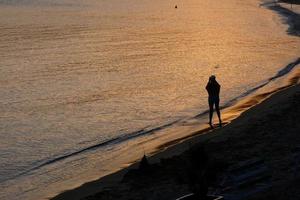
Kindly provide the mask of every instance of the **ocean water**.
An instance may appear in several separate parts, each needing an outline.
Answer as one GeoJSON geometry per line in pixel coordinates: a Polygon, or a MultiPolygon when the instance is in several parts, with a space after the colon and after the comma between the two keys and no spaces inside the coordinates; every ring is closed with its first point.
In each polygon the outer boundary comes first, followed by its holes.
{"type": "Polygon", "coordinates": [[[147,141],[154,140],[158,144],[163,133],[158,134],[152,133],[177,121],[195,116],[207,110],[207,97],[205,86],[209,75],[215,74],[221,86],[221,101],[222,105],[267,80],[300,56],[300,39],[286,32],[288,26],[282,22],[282,18],[271,11],[259,6],[260,2],[253,0],[225,0],[221,2],[206,0],[186,0],[182,1],[162,0],[0,0],[0,160],[0,199],[44,199],[65,190],[110,173],[137,159],[146,150],[150,148],[147,141]]]}

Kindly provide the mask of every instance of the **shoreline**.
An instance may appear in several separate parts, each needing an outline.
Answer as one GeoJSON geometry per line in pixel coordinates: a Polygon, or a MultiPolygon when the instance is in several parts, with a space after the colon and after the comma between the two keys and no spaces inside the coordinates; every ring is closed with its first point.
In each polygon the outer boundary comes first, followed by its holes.
{"type": "MultiPolygon", "coordinates": [[[[212,130],[207,124],[203,124],[203,118],[200,124],[198,120],[198,115],[197,115],[189,119],[178,123],[178,126],[163,129],[158,131],[163,140],[168,142],[158,145],[153,145],[147,149],[147,155],[152,162],[159,162],[163,158],[168,158],[180,154],[189,149],[190,145],[194,143],[194,137],[201,137],[203,139],[210,138],[213,133],[216,129],[212,130]],[[173,133],[174,129],[177,131],[173,140],[167,140],[171,137],[165,136],[173,133]]],[[[230,106],[225,108],[222,112],[223,123],[226,127],[234,120],[239,117],[242,113],[255,106],[274,94],[297,83],[300,76],[300,57],[283,68],[283,70],[292,66],[289,73],[283,75],[283,77],[280,76],[278,81],[285,82],[280,87],[264,92],[251,92],[251,94],[239,99],[230,106]]],[[[69,199],[77,199],[78,196],[80,200],[86,194],[92,194],[99,190],[99,187],[104,188],[110,185],[116,184],[117,182],[122,180],[123,175],[129,170],[138,166],[139,159],[142,157],[141,156],[134,161],[123,164],[121,168],[107,175],[102,176],[97,179],[86,182],[79,186],[69,190],[64,191],[55,196],[47,197],[50,199],[67,199],[69,198],[64,196],[74,192],[77,194],[69,199]],[[82,197],[81,194],[85,194],[82,197]]],[[[252,88],[257,91],[267,83],[263,83],[261,87],[261,85],[252,88]]],[[[273,80],[282,70],[268,80],[267,81],[273,80]]],[[[137,144],[142,146],[145,141],[143,141],[137,144]]],[[[150,143],[153,142],[150,138],[150,143]]]]}
{"type": "MultiPolygon", "coordinates": [[[[217,146],[213,143],[218,143],[218,146],[229,145],[224,143],[224,141],[228,141],[228,138],[233,137],[238,137],[230,131],[239,132],[244,123],[247,128],[252,126],[246,123],[249,119],[253,119],[252,124],[264,119],[257,117],[257,113],[265,112],[261,115],[275,115],[270,108],[274,108],[274,105],[278,105],[281,101],[288,101],[293,95],[298,94],[299,98],[300,90],[299,82],[300,78],[300,69],[297,69],[296,76],[291,77],[292,85],[288,85],[284,86],[279,90],[271,94],[267,94],[268,98],[265,99],[260,103],[244,112],[238,117],[234,119],[231,123],[220,129],[215,129],[207,134],[203,134],[202,131],[195,133],[195,135],[183,141],[178,141],[170,147],[148,158],[150,164],[161,163],[165,160],[172,162],[177,159],[178,155],[182,156],[186,151],[192,147],[204,144],[208,147],[210,153],[214,154],[214,156],[221,156],[220,153],[215,152],[215,150],[211,150],[211,144],[213,147],[217,146]]],[[[109,190],[108,188],[115,188],[124,183],[124,177],[128,172],[138,168],[139,163],[137,162],[132,165],[117,172],[106,176],[94,181],[84,184],[78,188],[64,192],[52,198],[52,200],[67,199],[73,200],[78,199],[85,199],[85,197],[90,197],[87,199],[98,199],[102,195],[98,196],[104,191],[109,190]]],[[[231,162],[234,163],[236,159],[232,159],[231,162]]],[[[163,149],[167,147],[160,147],[163,149]]]]}
{"type": "Polygon", "coordinates": [[[283,17],[285,17],[282,19],[286,22],[285,23],[289,25],[287,32],[290,35],[296,36],[300,36],[300,14],[297,13],[292,11],[292,10],[286,8],[277,3],[278,4],[268,5],[267,4],[267,8],[275,12],[276,12],[283,17]]]}
{"type": "MultiPolygon", "coordinates": [[[[227,126],[235,126],[235,122],[244,119],[244,115],[248,115],[248,112],[254,112],[251,110],[257,110],[257,107],[261,107],[261,104],[267,104],[264,102],[275,101],[273,96],[285,96],[284,93],[292,93],[289,91],[299,87],[300,70],[297,68],[291,77],[289,77],[286,84],[274,90],[259,94],[254,95],[244,99],[229,107],[226,107],[223,114],[224,122],[227,124],[224,128],[211,131],[209,128],[205,127],[197,131],[186,136],[161,145],[151,153],[149,159],[150,163],[154,163],[161,162],[161,160],[183,154],[187,150],[193,145],[199,143],[210,140],[216,137],[219,137],[220,133],[227,126]]],[[[81,199],[88,196],[92,199],[94,195],[104,189],[116,186],[122,180],[124,175],[129,171],[136,168],[139,163],[135,162],[133,164],[116,172],[106,176],[102,177],[98,180],[85,183],[77,188],[65,191],[50,199],[54,200],[61,199],[81,199]]],[[[269,9],[275,11],[287,18],[285,23],[289,24],[288,34],[299,36],[300,31],[299,20],[299,14],[293,12],[279,5],[266,6],[269,9]]],[[[299,63],[295,64],[299,66],[299,63]]]]}

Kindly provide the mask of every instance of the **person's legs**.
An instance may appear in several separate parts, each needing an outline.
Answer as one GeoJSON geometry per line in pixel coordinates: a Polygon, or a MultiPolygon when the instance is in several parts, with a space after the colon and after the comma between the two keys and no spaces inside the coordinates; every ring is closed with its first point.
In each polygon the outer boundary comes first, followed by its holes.
{"type": "Polygon", "coordinates": [[[221,116],[219,106],[219,99],[215,102],[215,106],[219,121],[219,125],[222,126],[221,116]]]}
{"type": "Polygon", "coordinates": [[[213,110],[214,112],[213,108],[214,104],[212,100],[213,99],[209,99],[209,124],[212,128],[213,127],[212,124],[213,110]]]}

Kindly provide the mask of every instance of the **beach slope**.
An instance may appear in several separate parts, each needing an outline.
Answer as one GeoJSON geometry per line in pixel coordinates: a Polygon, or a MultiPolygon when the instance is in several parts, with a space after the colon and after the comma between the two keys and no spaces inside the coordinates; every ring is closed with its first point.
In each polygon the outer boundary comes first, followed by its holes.
{"type": "Polygon", "coordinates": [[[168,150],[149,159],[150,164],[152,167],[151,173],[141,176],[134,173],[139,164],[136,164],[128,168],[94,182],[88,183],[77,189],[65,192],[54,198],[55,200],[62,199],[107,199],[174,199],[183,194],[189,192],[188,185],[181,179],[186,161],[186,155],[185,153],[169,158],[160,159],[171,152],[178,151],[184,146],[192,143],[191,148],[202,146],[210,157],[223,163],[226,167],[245,160],[256,158],[264,159],[271,170],[272,176],[272,188],[263,195],[258,194],[257,198],[263,199],[267,199],[271,196],[281,200],[285,197],[279,195],[281,190],[275,189],[278,187],[285,190],[285,194],[291,195],[289,199],[300,199],[300,193],[296,189],[300,184],[300,179],[294,176],[292,162],[293,161],[292,152],[299,147],[300,141],[300,85],[298,84],[281,91],[275,94],[260,104],[248,110],[228,125],[220,129],[215,130],[209,134],[196,136],[182,143],[169,148],[168,150]],[[288,193],[289,189],[292,193],[288,193]]]}

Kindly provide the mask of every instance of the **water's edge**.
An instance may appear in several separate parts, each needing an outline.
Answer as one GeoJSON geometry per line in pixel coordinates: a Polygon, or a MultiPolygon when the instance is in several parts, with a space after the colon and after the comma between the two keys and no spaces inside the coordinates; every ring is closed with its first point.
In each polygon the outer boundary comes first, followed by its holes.
{"type": "MultiPolygon", "coordinates": [[[[76,151],[63,155],[54,158],[46,161],[23,172],[18,174],[13,177],[14,178],[21,176],[43,167],[49,165],[62,161],[73,156],[77,156],[77,155],[91,151],[110,145],[116,145],[127,141],[133,139],[140,137],[146,136],[154,133],[158,131],[162,131],[165,129],[182,122],[199,118],[203,117],[209,113],[208,109],[202,112],[189,119],[176,120],[172,122],[156,127],[148,129],[146,128],[121,136],[113,138],[108,140],[76,151]]],[[[273,76],[264,81],[260,84],[252,88],[238,96],[230,100],[224,104],[221,108],[222,110],[231,108],[238,104],[238,100],[248,97],[254,99],[250,96],[258,90],[266,86],[277,79],[289,74],[294,68],[300,64],[300,57],[280,70],[273,76]]],[[[224,121],[227,125],[231,120],[225,119],[224,121]]],[[[273,93],[282,87],[278,87],[280,88],[275,89],[273,93]]],[[[167,144],[163,144],[162,146],[167,147],[167,144]]],[[[174,141],[170,141],[170,144],[175,142],[174,141]]],[[[184,137],[179,140],[185,139],[184,137]]]]}

